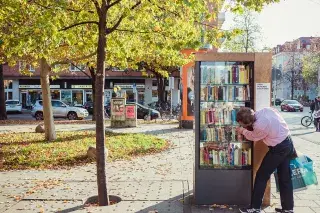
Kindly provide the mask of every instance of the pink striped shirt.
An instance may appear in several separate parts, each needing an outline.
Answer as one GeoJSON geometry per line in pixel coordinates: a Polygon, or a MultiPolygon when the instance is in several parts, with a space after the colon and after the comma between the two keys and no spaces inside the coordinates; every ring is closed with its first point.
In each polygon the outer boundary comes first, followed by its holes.
{"type": "Polygon", "coordinates": [[[263,109],[256,111],[254,115],[255,115],[256,120],[253,125],[253,131],[249,131],[245,129],[244,128],[243,134],[248,140],[255,141],[263,140],[264,143],[268,146],[275,146],[283,141],[290,133],[290,131],[285,121],[277,110],[272,108],[263,108],[263,109]]]}

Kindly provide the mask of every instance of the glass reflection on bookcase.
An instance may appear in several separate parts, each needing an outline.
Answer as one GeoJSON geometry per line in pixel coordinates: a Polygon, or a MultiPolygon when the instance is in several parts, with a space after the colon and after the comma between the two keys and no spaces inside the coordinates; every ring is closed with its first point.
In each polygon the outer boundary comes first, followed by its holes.
{"type": "Polygon", "coordinates": [[[202,62],[200,67],[201,71],[200,100],[200,168],[205,169],[251,169],[252,153],[251,149],[252,143],[246,140],[241,134],[237,134],[236,127],[239,125],[236,120],[236,115],[240,108],[249,105],[251,100],[250,82],[251,74],[249,65],[244,65],[234,62],[202,62]]]}

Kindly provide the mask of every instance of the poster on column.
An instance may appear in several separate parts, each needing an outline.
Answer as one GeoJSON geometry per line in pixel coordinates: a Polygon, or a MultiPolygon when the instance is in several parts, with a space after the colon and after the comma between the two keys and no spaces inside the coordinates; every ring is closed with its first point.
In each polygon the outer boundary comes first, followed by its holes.
{"type": "Polygon", "coordinates": [[[270,83],[256,83],[256,87],[255,104],[255,110],[259,110],[266,107],[270,107],[271,101],[271,88],[270,83]]]}

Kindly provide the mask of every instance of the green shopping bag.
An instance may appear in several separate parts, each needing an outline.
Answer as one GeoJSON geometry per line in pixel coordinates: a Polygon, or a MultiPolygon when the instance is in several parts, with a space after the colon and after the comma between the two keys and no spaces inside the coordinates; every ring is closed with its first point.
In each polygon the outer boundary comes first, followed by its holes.
{"type": "Polygon", "coordinates": [[[313,166],[313,162],[308,156],[304,155],[301,156],[291,161],[291,164],[293,164],[300,168],[299,170],[295,171],[296,172],[300,172],[303,178],[306,185],[306,186],[313,185],[318,185],[317,177],[315,172],[314,171],[313,166]]]}
{"type": "MultiPolygon", "coordinates": [[[[294,192],[303,190],[307,189],[307,186],[312,185],[317,185],[318,183],[317,179],[316,174],[313,169],[313,161],[308,157],[303,155],[290,161],[290,167],[292,175],[292,179],[293,189],[294,192]]],[[[279,192],[279,182],[278,178],[277,169],[274,173],[276,184],[277,192],[279,192]]]]}

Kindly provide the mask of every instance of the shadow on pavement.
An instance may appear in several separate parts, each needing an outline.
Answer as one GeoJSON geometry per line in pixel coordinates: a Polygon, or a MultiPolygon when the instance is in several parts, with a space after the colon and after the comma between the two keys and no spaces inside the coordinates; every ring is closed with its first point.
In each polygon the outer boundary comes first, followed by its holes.
{"type": "Polygon", "coordinates": [[[70,208],[64,210],[56,211],[56,213],[68,213],[76,211],[82,209],[84,209],[84,205],[80,205],[78,206],[77,206],[70,208]]]}

